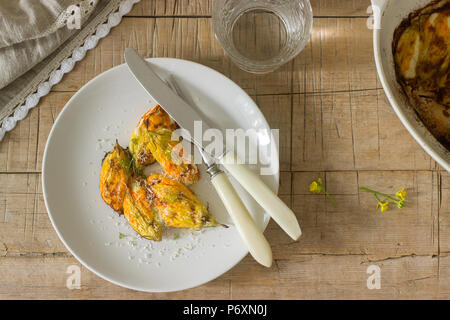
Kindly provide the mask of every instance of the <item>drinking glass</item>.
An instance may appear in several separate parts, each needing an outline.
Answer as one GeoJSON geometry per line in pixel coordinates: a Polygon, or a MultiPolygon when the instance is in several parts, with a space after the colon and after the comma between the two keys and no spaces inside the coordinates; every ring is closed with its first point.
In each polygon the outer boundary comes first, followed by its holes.
{"type": "Polygon", "coordinates": [[[312,10],[309,0],[213,0],[212,24],[215,35],[225,52],[229,55],[232,61],[245,71],[259,74],[271,72],[292,59],[302,51],[311,36],[313,19],[312,10]]]}

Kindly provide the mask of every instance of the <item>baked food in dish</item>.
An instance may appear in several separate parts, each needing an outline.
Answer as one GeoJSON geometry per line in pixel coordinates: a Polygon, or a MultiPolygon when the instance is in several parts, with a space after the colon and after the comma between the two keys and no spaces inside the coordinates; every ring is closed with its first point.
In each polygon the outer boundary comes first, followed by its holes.
{"type": "Polygon", "coordinates": [[[450,0],[441,0],[432,2],[427,6],[410,14],[395,31],[393,43],[393,52],[395,60],[395,67],[397,79],[409,101],[419,117],[428,129],[446,148],[450,150],[450,0]]]}

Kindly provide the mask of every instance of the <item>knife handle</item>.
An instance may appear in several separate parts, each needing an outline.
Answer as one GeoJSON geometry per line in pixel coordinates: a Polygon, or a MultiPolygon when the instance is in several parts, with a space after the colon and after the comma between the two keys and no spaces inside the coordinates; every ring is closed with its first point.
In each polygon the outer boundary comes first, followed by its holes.
{"type": "Polygon", "coordinates": [[[299,224],[295,215],[291,209],[260,179],[260,177],[253,172],[246,166],[240,163],[234,152],[228,152],[221,158],[221,163],[228,171],[274,220],[292,239],[297,240],[301,235],[301,230],[299,224]]]}
{"type": "Polygon", "coordinates": [[[272,263],[272,252],[269,244],[249,213],[224,172],[221,172],[213,176],[211,181],[240,234],[250,253],[256,261],[265,266],[270,267],[272,263]]]}

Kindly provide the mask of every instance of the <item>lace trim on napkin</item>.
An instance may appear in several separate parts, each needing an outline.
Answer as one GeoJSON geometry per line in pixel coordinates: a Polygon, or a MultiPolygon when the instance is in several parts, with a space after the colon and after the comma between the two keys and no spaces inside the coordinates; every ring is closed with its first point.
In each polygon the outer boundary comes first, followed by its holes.
{"type": "Polygon", "coordinates": [[[60,15],[52,27],[51,33],[58,29],[66,26],[68,21],[76,14],[80,14],[80,20],[86,19],[94,10],[99,0],[80,0],[77,4],[70,6],[63,12],[60,15]]]}
{"type": "MultiPolygon", "coordinates": [[[[38,36],[45,37],[53,33],[59,29],[67,26],[69,21],[74,20],[75,15],[79,15],[78,19],[83,22],[87,20],[87,19],[95,10],[97,4],[98,4],[99,0],[80,0],[74,4],[67,7],[56,19],[56,21],[49,26],[46,31],[45,31],[38,36]]],[[[22,39],[25,40],[30,40],[28,39],[22,39]]]]}
{"type": "Polygon", "coordinates": [[[99,40],[107,35],[113,27],[117,26],[121,21],[122,17],[132,9],[133,5],[141,0],[111,0],[99,14],[93,19],[74,37],[68,43],[63,45],[63,49],[50,60],[45,68],[39,72],[29,84],[13,99],[5,106],[7,116],[2,119],[0,114],[1,127],[0,128],[0,142],[4,137],[5,133],[12,130],[18,122],[24,119],[30,110],[36,106],[41,98],[49,93],[52,87],[56,84],[60,82],[65,73],[70,72],[76,63],[84,58],[87,51],[96,47],[99,40]]]}

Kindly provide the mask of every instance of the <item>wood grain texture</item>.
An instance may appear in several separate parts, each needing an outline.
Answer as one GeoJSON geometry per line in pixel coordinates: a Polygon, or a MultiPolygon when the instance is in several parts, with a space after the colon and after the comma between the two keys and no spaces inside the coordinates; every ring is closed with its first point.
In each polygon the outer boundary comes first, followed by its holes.
{"type": "Polygon", "coordinates": [[[327,172],[301,172],[293,174],[292,207],[302,225],[303,235],[299,242],[292,243],[278,232],[275,233],[271,243],[276,247],[275,252],[279,252],[281,257],[288,257],[292,254],[301,253],[348,254],[363,254],[373,259],[381,259],[411,254],[438,254],[438,189],[435,183],[438,174],[427,171],[420,172],[416,171],[353,171],[337,172],[329,171],[327,172]],[[377,201],[372,195],[358,190],[359,186],[377,190],[383,190],[387,193],[394,193],[404,187],[408,194],[408,204],[401,210],[394,207],[383,213],[376,209],[377,201]],[[308,189],[309,183],[321,175],[328,191],[339,205],[335,207],[322,195],[312,195],[308,189]]]}
{"type": "Polygon", "coordinates": [[[336,255],[301,255],[292,256],[288,259],[277,259],[271,270],[259,269],[251,260],[246,259],[233,270],[231,291],[233,299],[322,299],[326,297],[330,299],[411,299],[421,297],[433,298],[446,296],[449,292],[440,294],[438,290],[438,258],[430,256],[408,256],[377,261],[372,261],[361,255],[342,256],[336,255]],[[366,268],[370,265],[378,265],[381,270],[381,290],[368,290],[366,284],[368,276],[366,268]],[[252,277],[247,276],[251,273],[252,277]]]}
{"type": "Polygon", "coordinates": [[[276,71],[266,75],[254,75],[245,72],[236,67],[224,53],[211,31],[211,18],[125,18],[119,27],[113,29],[108,37],[102,40],[96,48],[88,52],[84,60],[78,63],[70,74],[65,76],[65,80],[51,89],[55,91],[76,91],[89,80],[95,76],[113,67],[123,63],[123,50],[128,47],[134,47],[142,55],[146,57],[165,57],[180,58],[197,62],[212,68],[231,78],[251,95],[291,93],[291,63],[286,64],[276,71]]]}
{"type": "MultiPolygon", "coordinates": [[[[212,4],[213,0],[141,0],[127,16],[140,17],[152,17],[156,16],[160,17],[173,16],[210,16],[212,11],[212,4]]],[[[370,4],[370,0],[310,0],[313,11],[314,17],[333,16],[368,16],[369,14],[367,10],[370,4]]]]}
{"type": "Polygon", "coordinates": [[[65,76],[65,80],[51,89],[55,91],[76,91],[93,77],[124,62],[122,52],[127,47],[133,47],[145,57],[173,57],[195,61],[210,67],[224,74],[232,79],[251,95],[305,93],[376,89],[381,87],[378,80],[372,51],[372,32],[366,26],[367,18],[328,18],[315,20],[311,40],[303,51],[292,61],[284,65],[274,72],[264,75],[256,75],[245,72],[236,67],[224,53],[212,32],[211,18],[125,18],[119,27],[113,29],[108,37],[102,40],[96,48],[88,52],[84,60],[78,63],[70,74],[65,76]]]}
{"type": "Polygon", "coordinates": [[[314,20],[313,32],[310,41],[302,53],[293,60],[293,84],[292,93],[303,93],[328,92],[375,89],[382,87],[378,79],[373,52],[372,39],[372,30],[367,28],[367,18],[325,18],[314,20]]]}
{"type": "Polygon", "coordinates": [[[212,0],[142,0],[123,21],[58,84],[0,144],[0,299],[26,298],[35,299],[340,299],[387,299],[450,298],[450,175],[442,170],[419,146],[400,123],[387,101],[377,76],[372,51],[372,31],[366,28],[369,0],[311,0],[315,17],[313,35],[305,50],[291,62],[267,75],[252,75],[238,69],[223,52],[211,31],[212,0]],[[181,58],[202,63],[228,76],[245,90],[259,106],[272,128],[279,128],[280,164],[280,196],[294,211],[301,223],[303,236],[295,243],[271,220],[265,233],[272,246],[275,260],[271,269],[262,268],[248,256],[232,270],[204,286],[176,293],[148,294],[125,289],[106,282],[82,266],[81,290],[66,289],[67,266],[80,264],[66,249],[54,231],[46,211],[41,188],[41,165],[47,137],[58,114],[74,93],[93,77],[123,62],[123,49],[134,46],[143,56],[181,58]],[[394,192],[404,187],[409,195],[407,205],[401,210],[395,208],[383,213],[377,210],[375,197],[359,190],[362,186],[386,192],[394,192]],[[323,195],[310,194],[308,185],[319,176],[323,179],[325,187],[339,205],[335,208],[323,195]],[[381,268],[381,290],[367,289],[367,267],[374,264],[381,268]]]}
{"type": "Polygon", "coordinates": [[[127,16],[140,17],[151,17],[158,16],[162,17],[167,16],[210,16],[212,9],[212,0],[142,0],[134,6],[132,10],[127,16]]]}
{"type": "Polygon", "coordinates": [[[365,91],[294,95],[293,102],[292,150],[293,157],[292,164],[292,171],[351,170],[428,170],[438,167],[435,163],[409,134],[396,116],[385,97],[383,90],[363,90],[365,91]]]}
{"type": "Polygon", "coordinates": [[[85,268],[81,266],[75,258],[64,255],[47,255],[45,256],[3,257],[0,266],[0,270],[2,274],[0,286],[0,299],[34,299],[38,296],[42,299],[113,299],[163,299],[203,299],[207,297],[211,299],[225,299],[230,298],[230,279],[219,279],[202,286],[190,290],[171,293],[153,294],[138,292],[120,287],[110,283],[98,277],[85,268]],[[81,269],[81,288],[71,290],[66,288],[67,268],[72,265],[78,265],[81,269]]]}

